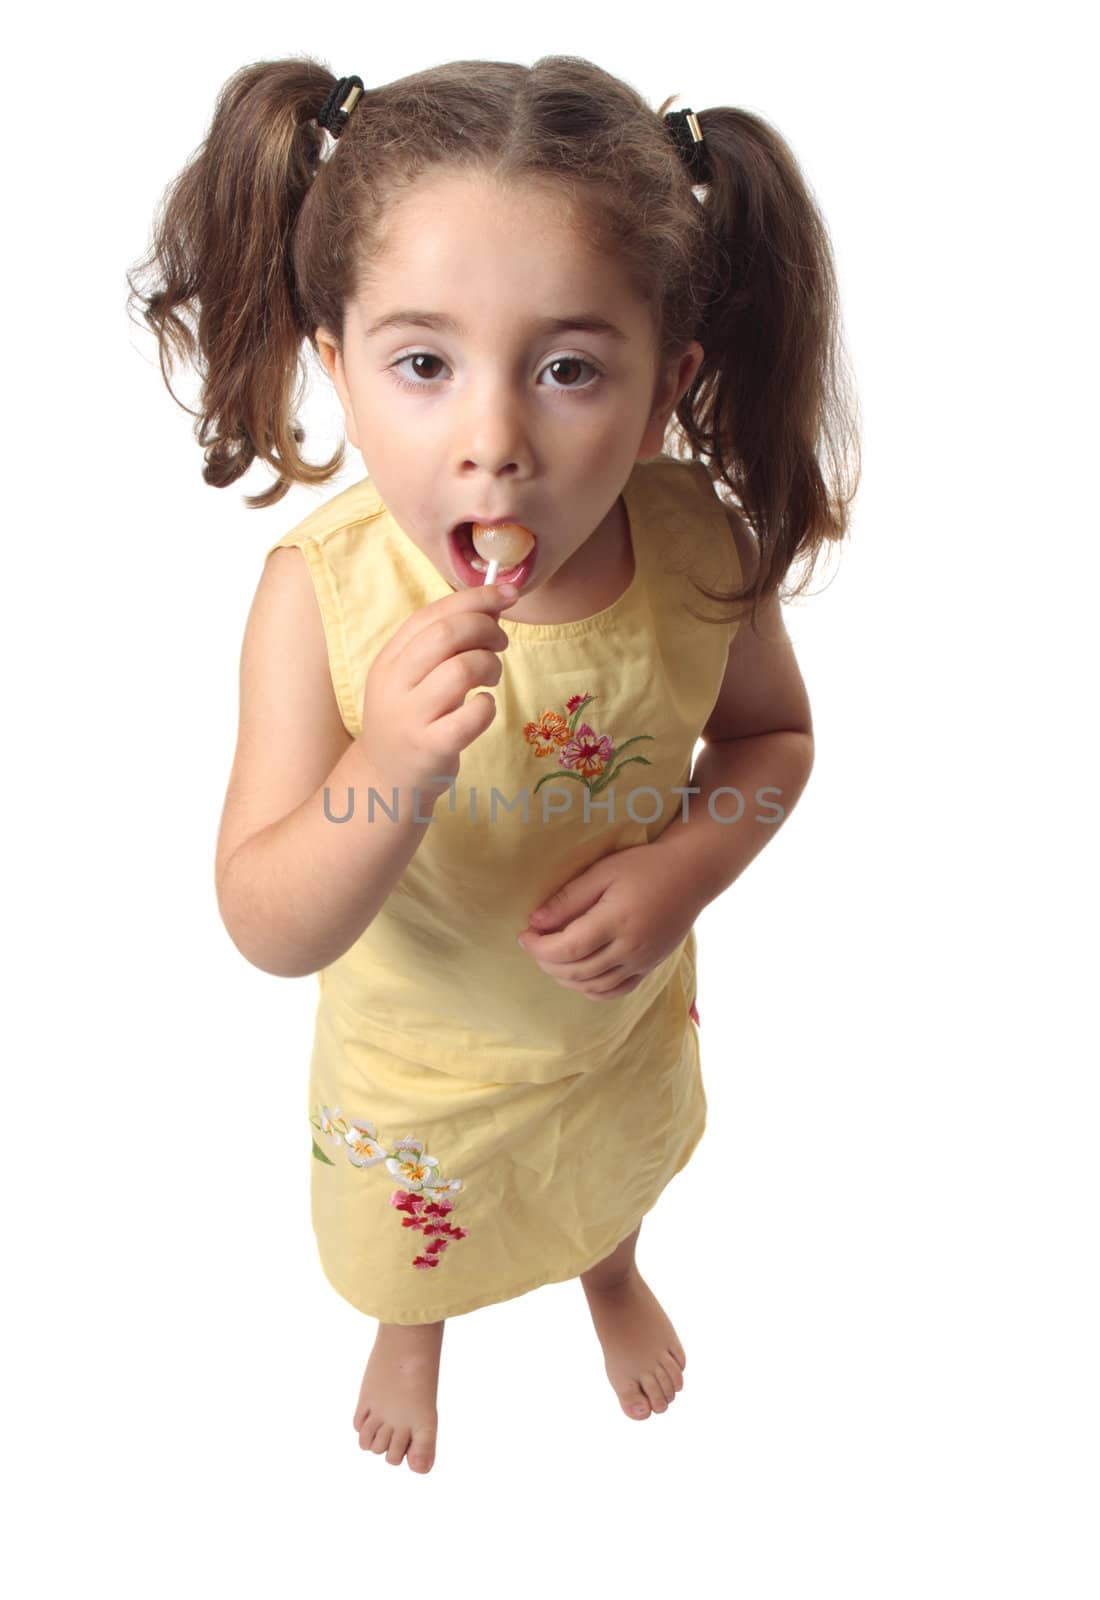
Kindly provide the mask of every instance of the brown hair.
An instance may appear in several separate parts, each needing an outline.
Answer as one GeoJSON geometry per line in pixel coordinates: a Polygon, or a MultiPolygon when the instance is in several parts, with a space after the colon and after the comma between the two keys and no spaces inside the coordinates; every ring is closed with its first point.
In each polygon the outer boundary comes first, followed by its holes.
{"type": "Polygon", "coordinates": [[[199,367],[204,381],[195,435],[205,450],[204,480],[217,488],[236,482],[259,456],[277,472],[274,484],[244,502],[256,510],[278,502],[292,483],[322,484],[342,468],[345,446],[319,467],[305,461],[295,412],[304,394],[303,346],[321,325],[342,338],[345,307],[360,291],[384,245],[387,208],[433,167],[478,172],[506,184],[548,183],[571,201],[588,243],[612,252],[653,312],[659,361],[666,362],[698,338],[706,357],[670,422],[677,458],[702,460],[723,501],[740,510],[756,538],[757,569],[733,595],[696,586],[711,599],[733,605],[753,593],[752,611],[782,584],[796,559],[808,566],[801,593],[823,545],[844,538],[859,475],[856,412],[847,384],[829,235],[791,152],[774,128],[747,111],[723,106],[697,112],[713,174],[707,185],[694,184],[662,119],[674,95],[655,113],[632,87],[581,57],[548,55],[531,65],[477,60],[443,64],[363,92],[328,160],[329,137],[315,120],[335,75],[309,56],[248,64],[223,85],[204,141],[167,190],[141,271],[154,269],[154,285],[144,294],[129,275],[130,296],[156,334],[165,386],[173,352],[199,367]],[[190,307],[196,330],[179,314],[190,307]]]}

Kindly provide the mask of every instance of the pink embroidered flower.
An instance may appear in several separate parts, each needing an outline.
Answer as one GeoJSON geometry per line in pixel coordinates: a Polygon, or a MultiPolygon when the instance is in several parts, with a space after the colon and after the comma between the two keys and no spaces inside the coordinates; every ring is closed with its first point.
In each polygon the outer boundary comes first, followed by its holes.
{"type": "Polygon", "coordinates": [[[559,749],[559,761],[563,768],[579,771],[586,777],[597,777],[605,768],[613,754],[612,740],[606,735],[597,735],[589,724],[582,722],[575,735],[559,749]]]}
{"type": "Polygon", "coordinates": [[[402,1220],[402,1226],[415,1228],[432,1237],[432,1242],[426,1246],[423,1254],[414,1258],[412,1265],[417,1268],[429,1268],[438,1265],[439,1255],[447,1248],[450,1239],[461,1239],[467,1237],[467,1230],[455,1227],[445,1220],[447,1213],[453,1209],[449,1201],[425,1203],[420,1196],[399,1190],[390,1196],[390,1204],[406,1213],[402,1220]]]}

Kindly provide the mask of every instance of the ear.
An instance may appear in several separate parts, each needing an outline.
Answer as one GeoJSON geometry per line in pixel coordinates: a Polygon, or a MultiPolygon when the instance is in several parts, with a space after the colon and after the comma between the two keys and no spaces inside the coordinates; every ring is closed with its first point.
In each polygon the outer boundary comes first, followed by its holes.
{"type": "Polygon", "coordinates": [[[672,359],[665,367],[658,380],[651,412],[637,454],[640,461],[651,459],[662,453],[664,437],[673,411],[697,374],[705,355],[704,347],[697,341],[693,341],[680,356],[672,359]]]}
{"type": "Polygon", "coordinates": [[[348,382],[341,352],[338,343],[330,331],[322,326],[316,329],[315,338],[319,355],[336,389],[345,417],[345,427],[348,439],[354,448],[361,450],[348,382]]]}

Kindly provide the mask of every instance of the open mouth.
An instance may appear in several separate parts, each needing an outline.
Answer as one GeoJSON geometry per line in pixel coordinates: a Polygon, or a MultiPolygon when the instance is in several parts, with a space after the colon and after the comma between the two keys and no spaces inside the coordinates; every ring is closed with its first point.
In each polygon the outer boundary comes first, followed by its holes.
{"type": "MultiPolygon", "coordinates": [[[[482,586],[485,582],[488,563],[478,556],[472,541],[472,523],[465,522],[452,529],[449,538],[456,575],[465,586],[482,586]]],[[[510,569],[498,571],[495,583],[509,582],[521,589],[530,576],[536,562],[538,549],[537,536],[536,541],[526,557],[517,565],[510,569]]]]}

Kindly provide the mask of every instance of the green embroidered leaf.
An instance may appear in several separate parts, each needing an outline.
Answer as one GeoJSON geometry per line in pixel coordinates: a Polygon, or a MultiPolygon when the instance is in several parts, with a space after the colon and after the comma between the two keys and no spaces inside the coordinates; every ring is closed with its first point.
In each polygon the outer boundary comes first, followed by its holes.
{"type": "Polygon", "coordinates": [[[609,765],[624,751],[629,748],[632,744],[646,740],[653,742],[655,736],[643,735],[632,737],[619,746],[612,749],[609,765]]]}
{"type": "Polygon", "coordinates": [[[575,707],[569,719],[568,724],[569,730],[571,735],[575,733],[579,719],[582,713],[589,704],[597,698],[595,695],[588,695],[575,707]]]}
{"type": "Polygon", "coordinates": [[[328,1165],[336,1165],[319,1147],[315,1138],[312,1141],[312,1154],[314,1158],[328,1165]]]}
{"type": "Polygon", "coordinates": [[[614,779],[625,766],[634,763],[649,765],[653,763],[647,758],[641,755],[628,758],[617,766],[607,771],[592,786],[590,791],[594,794],[602,792],[614,779]]]}
{"type": "Polygon", "coordinates": [[[561,770],[548,773],[538,781],[531,793],[537,793],[539,788],[545,783],[558,779],[567,779],[578,782],[587,787],[587,782],[581,775],[572,771],[561,770]]]}

